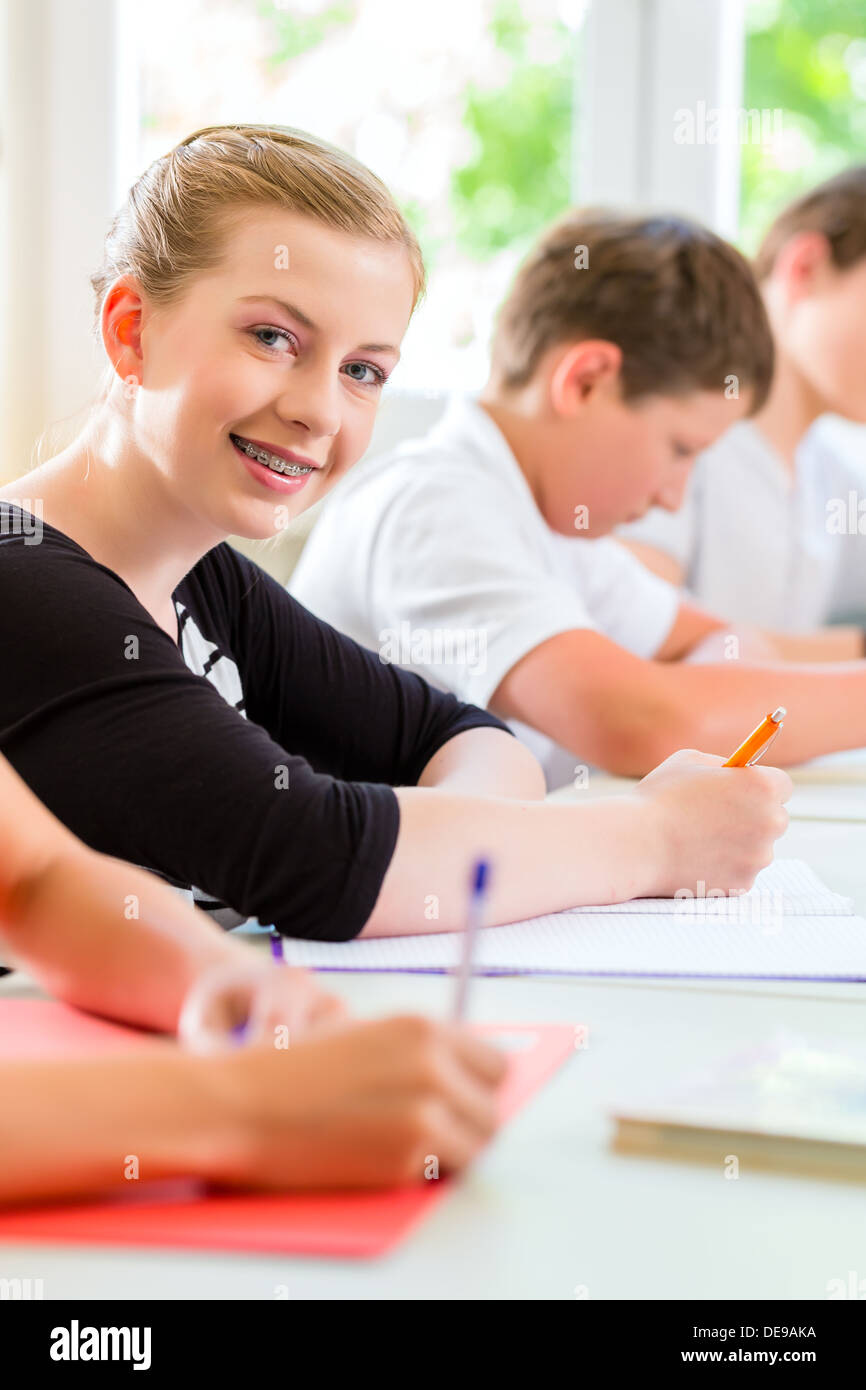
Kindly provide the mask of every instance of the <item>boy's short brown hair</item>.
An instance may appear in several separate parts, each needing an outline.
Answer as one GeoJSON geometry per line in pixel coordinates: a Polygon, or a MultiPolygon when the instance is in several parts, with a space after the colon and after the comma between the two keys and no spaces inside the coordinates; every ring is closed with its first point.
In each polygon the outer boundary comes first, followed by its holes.
{"type": "Polygon", "coordinates": [[[826,238],[834,266],[842,271],[866,256],[866,165],[852,167],[827,180],[786,207],[770,226],[757,252],[754,263],[756,275],[761,282],[771,274],[781,248],[793,236],[802,232],[818,232],[826,238]]]}
{"type": "Polygon", "coordinates": [[[570,211],[547,230],[522,266],[498,316],[492,348],[493,379],[505,389],[520,388],[532,378],[545,351],[560,343],[595,337],[618,344],[623,354],[621,377],[624,400],[652,394],[674,396],[702,389],[723,392],[731,377],[737,377],[738,389],[750,389],[752,413],[766,401],[773,370],[773,339],[760,291],[746,259],[733,247],[701,225],[673,216],[621,216],[599,208],[570,211]]]}

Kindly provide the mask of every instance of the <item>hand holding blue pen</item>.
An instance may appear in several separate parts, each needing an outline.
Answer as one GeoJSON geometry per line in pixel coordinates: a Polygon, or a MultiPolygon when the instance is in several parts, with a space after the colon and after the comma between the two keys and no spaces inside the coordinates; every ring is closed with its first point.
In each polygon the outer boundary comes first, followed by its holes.
{"type": "Polygon", "coordinates": [[[241,967],[236,964],[221,964],[206,971],[197,979],[185,998],[178,1025],[178,1037],[191,1049],[200,1052],[211,1052],[242,1044],[269,1044],[284,1047],[326,1024],[339,1021],[346,1012],[342,1001],[320,989],[313,974],[275,963],[276,953],[272,943],[271,956],[241,967]]]}
{"type": "Polygon", "coordinates": [[[478,931],[483,923],[483,913],[489,884],[490,870],[488,861],[482,858],[475,863],[472,873],[466,926],[463,934],[461,963],[457,975],[453,1016],[455,1021],[462,1022],[465,1017],[467,1005],[469,981],[471,977],[477,943],[478,931]]]}

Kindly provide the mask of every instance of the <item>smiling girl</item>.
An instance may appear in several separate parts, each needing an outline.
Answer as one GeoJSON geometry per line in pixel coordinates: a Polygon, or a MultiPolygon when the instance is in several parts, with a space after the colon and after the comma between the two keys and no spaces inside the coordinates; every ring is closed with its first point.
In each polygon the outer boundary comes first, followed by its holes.
{"type": "Polygon", "coordinates": [[[103,392],[81,433],[64,451],[0,493],[0,647],[17,655],[0,688],[0,749],[48,807],[91,847],[154,870],[230,925],[252,916],[288,935],[334,939],[460,928],[471,863],[482,851],[494,861],[488,918],[493,924],[569,906],[672,893],[701,879],[728,890],[750,885],[784,826],[788,778],[774,769],[723,770],[711,755],[677,754],[628,795],[589,805],[542,804],[543,774],[529,753],[495,717],[428,686],[319,621],[260,569],[225,543],[227,535],[266,538],[330,490],[366,450],[381,393],[424,282],[419,246],[382,183],[351,157],[305,134],[280,127],[244,125],[201,129],[157,161],[137,181],[108,232],[103,265],[93,277],[101,340],[110,363],[103,392]],[[40,544],[25,534],[37,513],[40,544]]]}

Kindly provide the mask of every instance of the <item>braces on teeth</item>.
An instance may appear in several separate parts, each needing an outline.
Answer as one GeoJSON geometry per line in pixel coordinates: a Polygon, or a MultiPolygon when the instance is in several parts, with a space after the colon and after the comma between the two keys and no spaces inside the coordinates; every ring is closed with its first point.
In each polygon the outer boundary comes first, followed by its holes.
{"type": "Polygon", "coordinates": [[[239,436],[232,436],[238,446],[251,457],[276,472],[296,476],[308,473],[312,470],[310,466],[303,466],[282,459],[263,450],[244,440],[239,436]]]}

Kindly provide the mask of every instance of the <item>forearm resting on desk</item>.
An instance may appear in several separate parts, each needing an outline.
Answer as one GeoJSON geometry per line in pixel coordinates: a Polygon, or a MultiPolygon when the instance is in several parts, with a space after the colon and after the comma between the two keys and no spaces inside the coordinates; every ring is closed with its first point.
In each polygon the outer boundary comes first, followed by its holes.
{"type": "Polygon", "coordinates": [[[70,842],[35,873],[21,878],[0,911],[0,951],[15,965],[33,975],[44,989],[74,1006],[156,1031],[174,1032],[185,995],[196,978],[212,965],[235,963],[240,967],[260,959],[250,946],[232,938],[149,873],[88,850],[70,838],[70,842]]]}
{"type": "Polygon", "coordinates": [[[0,1203],[68,1196],[125,1184],[130,1154],[139,1159],[135,1177],[145,1181],[193,1175],[223,1185],[264,1189],[389,1186],[423,1182],[427,1154],[436,1153],[445,1173],[469,1163],[496,1130],[498,1089],[506,1072],[505,1054],[467,1029],[421,1017],[399,1016],[339,1027],[286,1049],[248,1045],[208,1057],[195,1056],[166,1041],[149,1041],[137,1050],[94,1059],[0,1062],[0,1153],[0,1203]]]}
{"type": "Polygon", "coordinates": [[[485,919],[491,926],[578,905],[606,904],[646,895],[672,896],[680,887],[693,889],[699,877],[725,891],[751,886],[756,872],[772,858],[772,844],[788,823],[782,804],[791,791],[790,778],[776,769],[723,769],[718,758],[681,752],[657,769],[631,794],[580,804],[517,802],[399,788],[400,826],[396,847],[377,901],[362,935],[375,936],[458,930],[463,927],[472,865],[482,856],[492,865],[485,919]]]}
{"type": "Polygon", "coordinates": [[[773,750],[773,761],[786,767],[837,750],[866,746],[866,662],[823,664],[752,664],[739,659],[710,663],[642,660],[597,632],[575,630],[557,635],[530,652],[508,674],[490,701],[495,714],[529,723],[586,763],[623,776],[643,775],[677,748],[692,747],[727,757],[766,714],[781,704],[790,715],[773,750]]]}
{"type": "Polygon", "coordinates": [[[688,659],[695,661],[731,660],[731,638],[736,639],[735,654],[738,659],[751,662],[823,663],[856,661],[866,656],[863,629],[850,626],[834,626],[801,633],[766,631],[740,625],[731,625],[703,640],[689,655],[688,659]]]}
{"type": "Polygon", "coordinates": [[[61,1059],[0,1061],[0,1087],[4,1099],[0,1133],[3,1161],[0,1173],[0,1202],[19,1202],[84,1194],[119,1186],[126,1181],[128,1155],[136,1155],[143,1181],[191,1175],[212,1176],[217,1154],[226,1162],[239,1146],[239,1127],[231,1104],[224,1104],[217,1085],[219,1060],[190,1056],[171,1044],[152,1041],[141,1051],[65,1062],[61,1059]]]}
{"type": "Polygon", "coordinates": [[[771,758],[777,766],[790,767],[818,756],[866,744],[866,663],[752,665],[730,662],[723,665],[682,665],[666,673],[674,681],[680,716],[668,732],[669,742],[683,742],[729,755],[758,722],[776,706],[783,705],[789,711],[784,730],[774,745],[771,758]]]}

